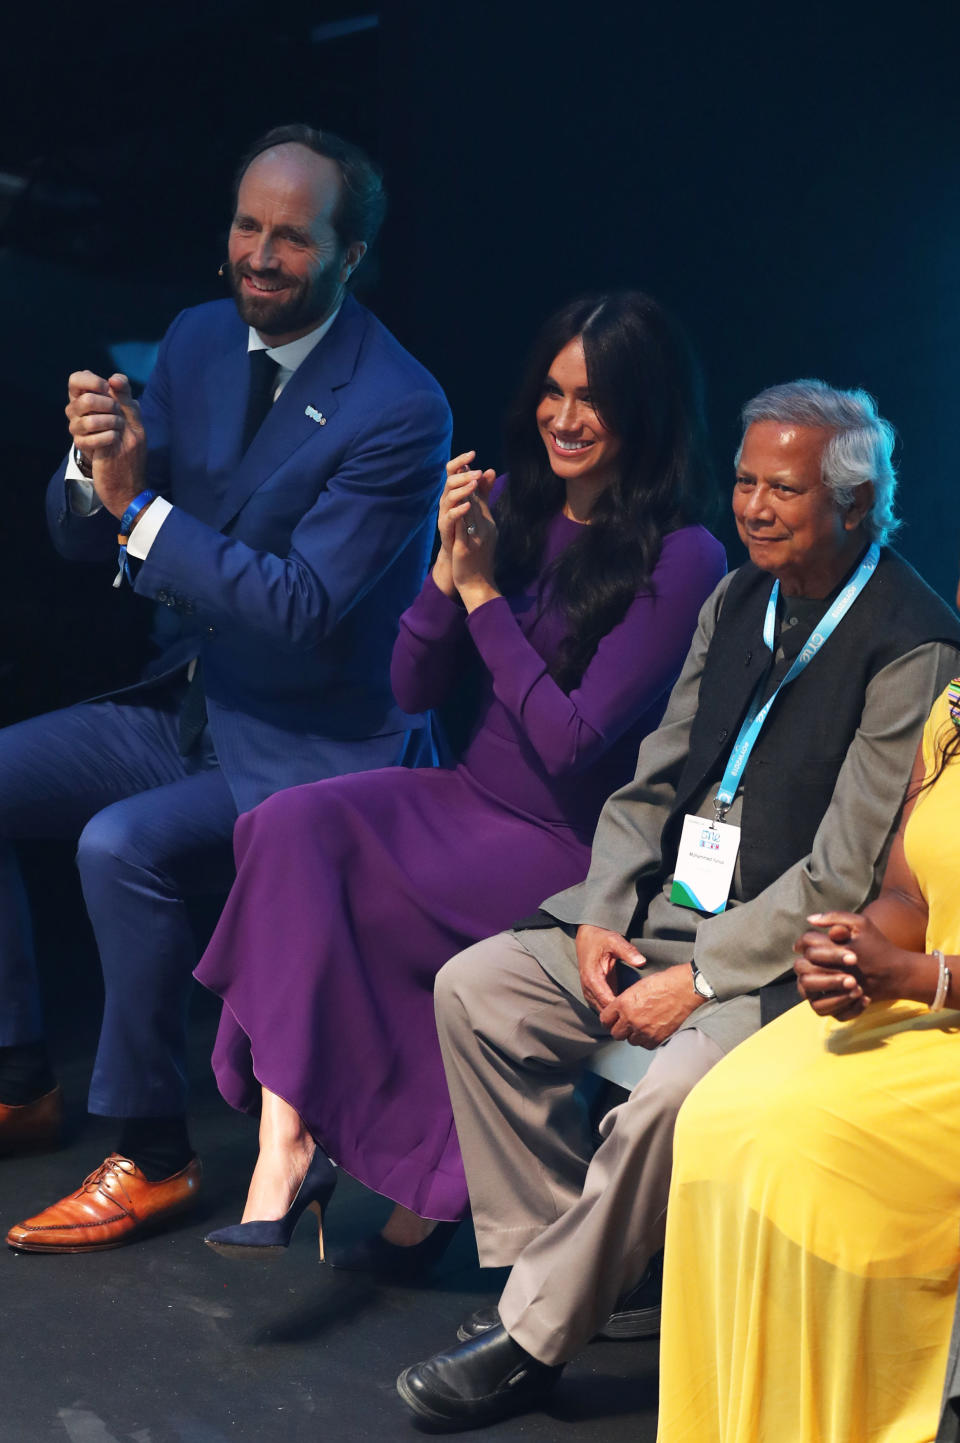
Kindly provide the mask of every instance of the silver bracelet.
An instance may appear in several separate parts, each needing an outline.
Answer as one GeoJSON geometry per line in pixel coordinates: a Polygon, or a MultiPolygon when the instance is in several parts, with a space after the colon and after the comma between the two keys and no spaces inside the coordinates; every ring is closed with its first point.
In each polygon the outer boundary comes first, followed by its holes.
{"type": "Polygon", "coordinates": [[[945,962],[943,951],[934,948],[932,955],[937,959],[939,971],[936,991],[934,999],[930,1006],[930,1011],[936,1011],[943,1010],[951,985],[951,973],[945,962]]]}

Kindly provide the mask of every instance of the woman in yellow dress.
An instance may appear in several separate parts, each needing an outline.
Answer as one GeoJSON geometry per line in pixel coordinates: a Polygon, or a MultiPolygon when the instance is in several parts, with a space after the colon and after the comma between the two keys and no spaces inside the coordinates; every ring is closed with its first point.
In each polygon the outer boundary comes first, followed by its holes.
{"type": "Polygon", "coordinates": [[[812,1007],[796,1007],[727,1056],[691,1094],[679,1116],[668,1218],[662,1336],[659,1443],[930,1443],[937,1436],[960,1268],[960,872],[956,837],[960,809],[960,679],[945,690],[930,714],[880,895],[859,914],[818,914],[795,946],[800,989],[812,1007]]]}

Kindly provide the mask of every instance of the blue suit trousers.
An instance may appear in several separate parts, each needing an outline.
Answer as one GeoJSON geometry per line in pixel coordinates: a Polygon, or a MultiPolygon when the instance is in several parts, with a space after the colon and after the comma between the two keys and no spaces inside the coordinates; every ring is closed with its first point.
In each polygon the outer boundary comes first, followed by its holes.
{"type": "MultiPolygon", "coordinates": [[[[192,895],[227,890],[233,874],[232,831],[238,810],[206,733],[190,759],[178,754],[178,726],[183,687],[144,690],[135,700],[87,702],[0,730],[0,1046],[39,1040],[44,1029],[27,901],[13,843],[22,838],[78,838],[77,863],[103,970],[105,993],[104,1015],[89,1095],[90,1112],[113,1117],[172,1115],[186,1111],[186,1011],[198,949],[185,900],[192,895]]],[[[410,733],[331,744],[329,774],[421,760],[410,733]]]]}
{"type": "Polygon", "coordinates": [[[0,733],[0,1045],[35,1040],[42,1035],[40,1000],[27,903],[13,844],[19,838],[78,838],[77,863],[104,974],[105,1009],[89,1098],[90,1111],[114,1117],[173,1114],[185,1111],[185,1015],[197,949],[185,901],[188,896],[227,888],[232,875],[231,837],[237,809],[205,734],[191,759],[178,752],[179,687],[161,698],[149,691],[149,703],[89,702],[23,722],[0,733]]]}

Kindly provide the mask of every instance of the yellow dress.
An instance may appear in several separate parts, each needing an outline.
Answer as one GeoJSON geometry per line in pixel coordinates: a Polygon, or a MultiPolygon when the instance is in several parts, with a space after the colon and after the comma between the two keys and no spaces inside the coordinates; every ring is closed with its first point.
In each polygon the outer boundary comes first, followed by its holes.
{"type": "MultiPolygon", "coordinates": [[[[795,1008],[732,1052],[694,1089],[679,1115],[668,1217],[661,1356],[660,1443],[931,1443],[937,1430],[960,1267],[960,1011],[931,1014],[926,1007],[903,1001],[872,1005],[852,1024],[821,1019],[806,1005],[795,1008]]],[[[960,870],[956,829],[960,820],[960,757],[919,797],[904,834],[907,859],[929,905],[927,948],[960,955],[960,870]]],[[[935,761],[935,741],[953,733],[945,692],[933,707],[922,742],[928,776],[935,761]]]]}

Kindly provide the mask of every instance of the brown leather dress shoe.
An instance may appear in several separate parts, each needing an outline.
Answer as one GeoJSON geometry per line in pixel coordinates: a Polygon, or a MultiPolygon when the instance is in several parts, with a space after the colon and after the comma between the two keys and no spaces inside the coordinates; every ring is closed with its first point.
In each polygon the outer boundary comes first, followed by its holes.
{"type": "Polygon", "coordinates": [[[63,1099],[60,1087],[56,1086],[50,1092],[30,1103],[22,1105],[0,1104],[0,1156],[58,1146],[61,1139],[63,1123],[63,1099]]]}
{"type": "Polygon", "coordinates": [[[78,1191],[10,1229],[5,1240],[12,1249],[29,1252],[71,1253],[110,1249],[125,1245],[149,1231],[162,1228],[168,1220],[192,1207],[198,1196],[202,1173],[200,1160],[196,1157],[182,1170],[166,1179],[151,1183],[130,1159],[112,1153],[84,1182],[78,1191]]]}

